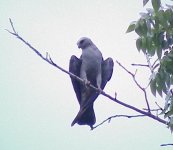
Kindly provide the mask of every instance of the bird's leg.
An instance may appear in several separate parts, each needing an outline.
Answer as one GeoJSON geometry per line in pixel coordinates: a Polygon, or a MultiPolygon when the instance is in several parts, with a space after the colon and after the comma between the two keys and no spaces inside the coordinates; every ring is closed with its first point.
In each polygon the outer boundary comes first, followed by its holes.
{"type": "Polygon", "coordinates": [[[98,90],[99,88],[99,92],[100,94],[102,90],[101,87],[102,77],[101,76],[101,72],[99,72],[96,79],[97,85],[98,90]]]}
{"type": "Polygon", "coordinates": [[[86,89],[90,83],[91,82],[87,80],[87,77],[86,72],[81,66],[80,76],[84,81],[84,83],[83,83],[85,87],[86,89]]]}

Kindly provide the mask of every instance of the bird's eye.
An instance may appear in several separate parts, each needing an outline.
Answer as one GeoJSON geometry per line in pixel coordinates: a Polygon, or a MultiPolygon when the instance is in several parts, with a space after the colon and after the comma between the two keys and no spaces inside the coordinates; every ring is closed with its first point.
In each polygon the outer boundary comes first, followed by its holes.
{"type": "Polygon", "coordinates": [[[84,42],[84,40],[81,40],[80,43],[83,44],[84,42]]]}

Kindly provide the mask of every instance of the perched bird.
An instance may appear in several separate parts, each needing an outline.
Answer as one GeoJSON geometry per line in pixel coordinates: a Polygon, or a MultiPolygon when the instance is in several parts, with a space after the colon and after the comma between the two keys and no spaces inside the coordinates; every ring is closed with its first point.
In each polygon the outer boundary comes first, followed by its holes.
{"type": "Polygon", "coordinates": [[[71,78],[72,83],[75,93],[80,106],[80,109],[77,115],[73,121],[71,125],[72,127],[76,122],[80,125],[88,125],[92,128],[96,121],[96,119],[93,107],[94,102],[100,93],[95,91],[95,90],[88,86],[88,84],[91,84],[99,89],[103,90],[106,84],[110,79],[112,75],[113,69],[114,64],[112,58],[108,58],[105,60],[103,60],[102,54],[93,42],[89,38],[85,37],[83,37],[77,42],[77,46],[82,49],[82,54],[80,58],[75,57],[77,56],[72,55],[70,60],[69,67],[69,72],[70,72],[81,78],[85,81],[85,83],[81,83],[77,80],[72,77],[71,78]]]}

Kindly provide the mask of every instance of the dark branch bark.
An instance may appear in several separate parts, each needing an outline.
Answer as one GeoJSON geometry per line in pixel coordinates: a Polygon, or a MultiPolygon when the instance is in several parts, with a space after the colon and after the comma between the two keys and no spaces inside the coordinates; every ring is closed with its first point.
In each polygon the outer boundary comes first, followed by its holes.
{"type": "Polygon", "coordinates": [[[162,144],[159,146],[173,146],[173,144],[162,144]]]}
{"type": "Polygon", "coordinates": [[[136,64],[134,63],[130,65],[135,66],[145,67],[149,67],[149,65],[141,64],[136,64]]]}
{"type": "MultiPolygon", "coordinates": [[[[20,40],[30,48],[41,58],[53,66],[59,69],[65,73],[69,75],[74,78],[80,82],[86,83],[85,82],[85,81],[77,76],[66,70],[59,66],[55,63],[53,61],[48,53],[46,53],[46,56],[44,56],[36,49],[29,43],[22,38],[16,31],[13,25],[13,23],[10,18],[10,23],[12,28],[12,32],[8,30],[7,31],[11,34],[18,38],[20,40]]],[[[143,115],[140,116],[147,116],[155,120],[156,120],[161,123],[166,124],[168,123],[164,120],[150,113],[150,108],[148,102],[147,103],[148,109],[149,111],[147,112],[143,110],[137,108],[131,105],[127,104],[122,101],[118,100],[118,99],[113,97],[109,95],[103,91],[97,88],[90,84],[89,86],[101,94],[113,101],[123,106],[139,113],[143,115]]],[[[135,75],[127,70],[126,68],[121,65],[121,67],[122,67],[130,74],[131,74],[134,79],[135,82],[141,90],[143,89],[137,82],[135,78],[135,75]]],[[[125,117],[125,115],[120,115],[123,116],[125,117]]],[[[147,98],[146,101],[148,101],[147,98]]],[[[126,118],[128,116],[127,114],[126,118]]],[[[105,120],[104,122],[106,122],[105,120]]],[[[102,122],[101,124],[103,124],[102,122]]]]}

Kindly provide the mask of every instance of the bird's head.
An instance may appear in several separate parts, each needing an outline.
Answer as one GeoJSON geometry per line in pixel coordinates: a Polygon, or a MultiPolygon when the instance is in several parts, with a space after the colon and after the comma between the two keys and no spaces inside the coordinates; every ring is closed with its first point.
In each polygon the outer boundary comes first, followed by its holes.
{"type": "Polygon", "coordinates": [[[92,40],[86,37],[83,37],[79,39],[77,43],[78,48],[84,49],[88,47],[89,46],[90,46],[94,43],[91,41],[92,40]]]}

